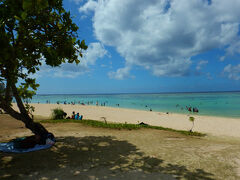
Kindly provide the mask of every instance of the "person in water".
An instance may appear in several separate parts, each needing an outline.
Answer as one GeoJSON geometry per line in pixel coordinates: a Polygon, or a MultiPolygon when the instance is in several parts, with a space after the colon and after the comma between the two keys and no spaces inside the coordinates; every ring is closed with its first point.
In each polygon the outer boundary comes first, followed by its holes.
{"type": "Polygon", "coordinates": [[[193,109],[193,112],[199,112],[199,111],[195,106],[193,109]]]}

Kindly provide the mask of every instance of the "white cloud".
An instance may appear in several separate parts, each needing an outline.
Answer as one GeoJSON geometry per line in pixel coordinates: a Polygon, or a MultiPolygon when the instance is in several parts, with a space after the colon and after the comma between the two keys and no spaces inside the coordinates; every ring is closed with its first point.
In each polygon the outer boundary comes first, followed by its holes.
{"type": "Polygon", "coordinates": [[[84,54],[84,60],[82,62],[87,65],[86,66],[90,65],[94,65],[97,59],[100,58],[105,57],[103,56],[107,55],[107,52],[103,46],[103,45],[97,42],[95,43],[91,43],[88,47],[87,51],[84,54]]]}
{"type": "Polygon", "coordinates": [[[224,68],[223,73],[228,75],[226,76],[230,79],[236,80],[240,80],[240,64],[239,64],[235,66],[234,66],[230,64],[229,64],[224,68]]]}
{"type": "Polygon", "coordinates": [[[134,76],[131,76],[129,73],[129,72],[131,68],[130,66],[127,66],[123,68],[120,68],[115,72],[112,71],[108,73],[109,78],[114,79],[122,80],[123,79],[130,77],[130,78],[134,78],[134,76]]]}
{"type": "Polygon", "coordinates": [[[93,10],[97,7],[98,3],[97,2],[93,0],[90,0],[83,5],[85,6],[80,7],[79,10],[81,12],[85,12],[85,13],[91,10],[93,10]]]}
{"type": "Polygon", "coordinates": [[[104,57],[106,54],[107,56],[107,52],[101,43],[95,42],[96,43],[91,43],[88,45],[88,49],[84,52],[83,53],[83,58],[81,58],[79,57],[80,62],[77,66],[75,63],[69,64],[71,63],[65,63],[63,64],[59,67],[52,68],[52,67],[45,64],[42,65],[39,72],[37,73],[37,77],[40,77],[44,75],[46,76],[47,75],[55,77],[62,77],[73,78],[88,72],[90,72],[89,66],[95,65],[97,59],[104,57]]]}
{"type": "Polygon", "coordinates": [[[130,67],[135,65],[144,67],[152,72],[157,76],[179,76],[186,75],[191,64],[191,57],[215,48],[225,48],[226,46],[233,47],[233,45],[238,46],[239,41],[235,42],[238,37],[240,18],[240,13],[239,9],[240,5],[240,0],[212,0],[210,4],[207,0],[117,0],[89,0],[78,9],[82,13],[94,12],[93,21],[94,32],[97,39],[104,44],[115,47],[119,54],[125,58],[127,66],[116,71],[116,74],[110,73],[111,77],[122,78],[129,74],[130,67]]]}
{"type": "Polygon", "coordinates": [[[219,60],[222,62],[225,60],[226,56],[221,56],[219,60]]]}
{"type": "Polygon", "coordinates": [[[227,54],[230,55],[234,55],[236,53],[240,54],[240,38],[239,38],[235,41],[233,41],[235,42],[231,44],[226,50],[227,54]]]}
{"type": "Polygon", "coordinates": [[[202,60],[198,62],[196,69],[199,70],[205,65],[208,64],[208,61],[204,60],[202,60]]]}

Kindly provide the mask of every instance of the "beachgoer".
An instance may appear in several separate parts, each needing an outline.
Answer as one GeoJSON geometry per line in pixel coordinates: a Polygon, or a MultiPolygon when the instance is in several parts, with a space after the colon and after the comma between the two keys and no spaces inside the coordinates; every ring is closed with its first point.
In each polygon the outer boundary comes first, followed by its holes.
{"type": "Polygon", "coordinates": [[[199,112],[199,110],[198,109],[194,107],[193,110],[193,112],[199,112]]]}
{"type": "Polygon", "coordinates": [[[38,145],[53,144],[55,143],[55,138],[53,134],[52,133],[48,133],[43,136],[37,135],[35,135],[29,136],[23,139],[22,138],[16,139],[13,140],[14,146],[14,148],[18,148],[25,149],[32,148],[36,146],[38,143],[38,145]]]}
{"type": "Polygon", "coordinates": [[[72,118],[70,119],[75,119],[75,111],[73,111],[72,114],[72,118]]]}
{"type": "Polygon", "coordinates": [[[78,120],[82,120],[83,119],[83,115],[80,115],[78,120]]]}
{"type": "Polygon", "coordinates": [[[78,112],[75,116],[75,120],[82,120],[83,116],[81,114],[80,116],[78,112]]]}

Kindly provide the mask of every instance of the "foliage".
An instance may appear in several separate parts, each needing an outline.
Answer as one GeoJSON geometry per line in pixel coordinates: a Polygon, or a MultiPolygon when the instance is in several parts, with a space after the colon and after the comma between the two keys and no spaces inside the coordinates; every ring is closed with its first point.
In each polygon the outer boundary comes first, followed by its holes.
{"type": "Polygon", "coordinates": [[[29,75],[37,72],[42,64],[46,63],[48,65],[54,67],[66,62],[71,63],[79,63],[78,56],[79,54],[82,58],[82,50],[87,49],[84,41],[77,40],[77,31],[78,29],[77,25],[72,22],[69,12],[66,12],[62,6],[62,0],[20,0],[16,1],[10,0],[2,0],[0,4],[0,63],[1,81],[6,83],[15,84],[21,79],[21,84],[18,89],[19,95],[23,98],[30,98],[34,95],[36,90],[39,85],[36,83],[35,79],[29,76],[29,75]]]}
{"type": "Polygon", "coordinates": [[[60,108],[56,108],[52,110],[52,119],[55,120],[60,119],[64,119],[66,115],[66,113],[60,108]]]}
{"type": "Polygon", "coordinates": [[[42,135],[48,131],[39,124],[34,123],[28,112],[32,111],[30,107],[24,105],[22,101],[24,99],[32,98],[39,86],[36,82],[36,79],[31,76],[40,70],[41,65],[48,65],[52,67],[60,66],[63,63],[79,63],[79,57],[82,57],[82,51],[87,49],[87,47],[84,40],[81,41],[77,34],[78,28],[76,24],[72,22],[70,12],[66,12],[63,6],[62,0],[1,0],[0,3],[0,85],[0,108],[3,109],[13,117],[24,122],[27,128],[31,129],[36,134],[42,135]],[[15,98],[19,111],[14,110],[11,106],[11,102],[13,97],[15,98]]]}
{"type": "Polygon", "coordinates": [[[25,104],[25,107],[29,115],[31,115],[33,118],[33,112],[35,111],[35,107],[32,106],[28,104],[25,104]]]}
{"type": "Polygon", "coordinates": [[[0,94],[4,93],[5,88],[4,83],[0,83],[0,94]]]}
{"type": "Polygon", "coordinates": [[[194,122],[195,118],[193,117],[189,117],[189,120],[192,122],[194,122]]]}
{"type": "Polygon", "coordinates": [[[121,123],[106,123],[101,121],[91,120],[82,120],[64,119],[59,119],[57,120],[43,120],[39,122],[44,123],[70,123],[68,122],[75,123],[81,123],[85,125],[89,125],[89,126],[105,128],[115,129],[122,130],[120,129],[136,130],[141,128],[154,129],[169,131],[184,134],[182,135],[195,136],[199,136],[201,137],[206,135],[198,132],[192,132],[181,130],[177,130],[169,128],[166,128],[159,126],[144,125],[121,123]]]}

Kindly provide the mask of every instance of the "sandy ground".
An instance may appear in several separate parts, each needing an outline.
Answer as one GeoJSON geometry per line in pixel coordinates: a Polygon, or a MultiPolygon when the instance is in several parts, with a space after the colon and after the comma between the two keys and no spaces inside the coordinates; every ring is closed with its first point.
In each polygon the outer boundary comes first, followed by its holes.
{"type": "MultiPolygon", "coordinates": [[[[32,104],[35,108],[34,114],[39,116],[39,115],[46,118],[51,116],[51,110],[57,107],[61,108],[70,116],[73,111],[78,112],[83,115],[84,119],[101,120],[105,117],[107,121],[112,122],[131,123],[136,124],[142,122],[152,125],[161,126],[181,130],[191,130],[192,124],[189,120],[189,116],[195,117],[195,124],[193,130],[211,135],[218,136],[226,136],[240,138],[240,119],[206,116],[200,116],[192,113],[187,115],[188,114],[176,114],[172,113],[168,114],[160,112],[156,112],[144,111],[128,109],[107,107],[97,106],[69,105],[65,105],[61,104],[60,105],[54,104],[32,104]]],[[[16,104],[13,106],[16,107],[16,104]]]]}
{"type": "MultiPolygon", "coordinates": [[[[240,140],[233,138],[225,138],[209,136],[203,138],[186,136],[176,133],[151,129],[129,130],[116,130],[100,128],[95,128],[76,123],[63,123],[58,124],[43,124],[47,129],[55,134],[57,142],[51,149],[22,154],[0,153],[0,179],[18,179],[25,180],[29,179],[50,180],[66,180],[79,179],[84,180],[111,179],[137,180],[144,179],[148,180],[163,179],[233,179],[240,179],[240,140]]],[[[5,114],[0,116],[0,141],[7,141],[13,138],[31,135],[30,131],[24,128],[22,123],[5,114]]]]}

